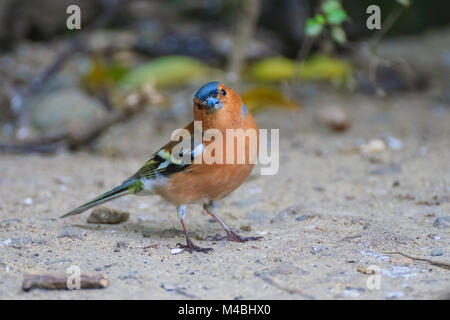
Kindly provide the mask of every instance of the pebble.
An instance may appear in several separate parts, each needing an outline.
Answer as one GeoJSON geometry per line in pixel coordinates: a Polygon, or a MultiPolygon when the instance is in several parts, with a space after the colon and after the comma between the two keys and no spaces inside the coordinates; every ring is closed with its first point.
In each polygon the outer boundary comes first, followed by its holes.
{"type": "Polygon", "coordinates": [[[370,174],[375,175],[385,175],[398,174],[402,173],[402,169],[400,165],[396,164],[391,164],[387,166],[381,166],[374,170],[370,171],[370,174]]]}
{"type": "Polygon", "coordinates": [[[0,226],[3,227],[9,226],[11,224],[16,222],[20,222],[21,221],[17,218],[7,218],[9,219],[5,219],[1,221],[0,222],[0,226]]]}
{"type": "Polygon", "coordinates": [[[298,217],[297,216],[296,221],[301,222],[306,220],[307,219],[307,215],[302,215],[298,217]]]}
{"type": "Polygon", "coordinates": [[[171,250],[171,254],[178,254],[180,253],[185,249],[181,248],[174,248],[172,249],[171,250]]]}
{"type": "Polygon", "coordinates": [[[442,249],[438,248],[434,249],[433,249],[430,254],[432,256],[442,256],[443,254],[443,253],[442,249]]]}
{"type": "Polygon", "coordinates": [[[114,265],[116,264],[111,264],[109,265],[105,265],[102,267],[97,267],[96,266],[95,271],[99,272],[97,271],[104,271],[109,268],[113,266],[114,265]]]}
{"type": "Polygon", "coordinates": [[[393,137],[387,137],[386,140],[386,142],[391,149],[396,151],[401,150],[403,146],[403,142],[400,140],[393,137]]]}
{"type": "Polygon", "coordinates": [[[365,290],[364,288],[354,287],[347,286],[346,288],[345,286],[345,291],[343,292],[343,296],[349,298],[356,298],[360,296],[360,294],[365,292],[365,290]]]}
{"type": "Polygon", "coordinates": [[[120,275],[119,278],[120,280],[131,279],[137,279],[138,271],[132,271],[130,272],[129,272],[125,274],[120,275]]]}
{"type": "Polygon", "coordinates": [[[320,247],[318,246],[314,246],[312,247],[310,252],[313,254],[315,254],[323,251],[324,250],[320,247]]]}
{"type": "Polygon", "coordinates": [[[72,260],[67,258],[61,258],[63,259],[53,260],[48,260],[44,263],[47,265],[59,264],[62,263],[60,264],[68,263],[72,263],[72,260]]]}
{"type": "Polygon", "coordinates": [[[319,121],[326,127],[337,132],[346,130],[351,126],[351,122],[346,112],[341,108],[337,106],[328,106],[321,109],[318,114],[319,121]]]}
{"type": "Polygon", "coordinates": [[[118,224],[127,221],[129,218],[129,213],[127,212],[115,210],[104,207],[100,207],[93,210],[89,216],[86,222],[93,224],[118,224]]]}
{"type": "Polygon", "coordinates": [[[82,235],[81,231],[75,228],[70,227],[64,229],[58,234],[57,238],[62,238],[66,237],[71,238],[75,238],[81,240],[82,240],[82,235]]]}
{"type": "Polygon", "coordinates": [[[433,224],[434,227],[441,229],[445,228],[449,228],[450,226],[450,216],[446,216],[444,217],[440,217],[435,220],[433,224]]]}
{"type": "Polygon", "coordinates": [[[173,282],[162,283],[161,288],[162,288],[167,291],[172,291],[185,290],[186,288],[181,284],[173,282]]]}
{"type": "Polygon", "coordinates": [[[360,148],[361,152],[364,154],[376,153],[385,151],[386,149],[386,145],[384,141],[380,139],[373,139],[368,142],[361,145],[360,148]]]}
{"type": "Polygon", "coordinates": [[[29,237],[24,237],[20,238],[5,239],[0,245],[2,246],[15,245],[23,245],[27,244],[32,243],[32,239],[29,237]]]}
{"type": "Polygon", "coordinates": [[[390,292],[386,294],[385,298],[390,300],[393,299],[400,298],[404,296],[404,293],[401,291],[392,291],[394,292],[390,292]]]}

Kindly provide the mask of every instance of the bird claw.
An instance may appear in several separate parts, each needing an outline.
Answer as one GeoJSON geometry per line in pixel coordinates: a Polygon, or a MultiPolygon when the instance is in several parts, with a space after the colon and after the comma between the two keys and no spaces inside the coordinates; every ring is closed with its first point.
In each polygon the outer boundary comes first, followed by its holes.
{"type": "Polygon", "coordinates": [[[262,239],[264,237],[258,236],[260,237],[242,237],[231,231],[229,232],[228,232],[226,236],[209,236],[208,235],[207,240],[217,241],[226,240],[237,242],[241,242],[254,241],[262,239]]]}
{"type": "Polygon", "coordinates": [[[191,241],[186,244],[186,245],[180,243],[176,243],[179,248],[188,249],[188,251],[192,253],[192,251],[199,252],[207,253],[215,250],[212,248],[204,248],[194,245],[191,241]]]}

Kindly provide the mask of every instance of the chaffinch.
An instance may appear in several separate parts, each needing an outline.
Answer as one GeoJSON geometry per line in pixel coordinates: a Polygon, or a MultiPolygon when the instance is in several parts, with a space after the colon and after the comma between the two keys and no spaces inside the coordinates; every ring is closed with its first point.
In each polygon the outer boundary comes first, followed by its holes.
{"type": "Polygon", "coordinates": [[[122,196],[132,194],[141,195],[156,194],[161,196],[176,206],[178,214],[186,239],[186,245],[178,243],[179,247],[188,249],[189,251],[206,252],[213,250],[212,248],[202,248],[197,246],[191,241],[185,224],[186,208],[188,204],[197,203],[203,204],[203,209],[215,219],[227,231],[227,236],[221,238],[241,242],[260,239],[262,237],[242,237],[233,232],[214,212],[214,202],[223,198],[239,187],[252,171],[254,163],[251,158],[257,156],[258,150],[258,128],[252,116],[243,103],[241,97],[231,89],[218,82],[210,82],[201,87],[195,94],[193,110],[194,120],[184,128],[189,137],[188,144],[178,152],[172,152],[181,145],[179,141],[171,141],[159,150],[133,175],[118,186],[62,216],[61,218],[79,214],[90,208],[122,196]],[[214,135],[214,139],[205,137],[210,128],[227,138],[227,131],[231,129],[242,134],[253,131],[256,137],[256,145],[244,136],[244,145],[245,161],[228,161],[227,154],[239,157],[238,145],[234,143],[235,137],[221,144],[216,141],[219,137],[214,135]],[[201,140],[194,139],[197,129],[201,130],[201,140]],[[212,157],[217,161],[205,161],[206,156],[212,157]],[[215,148],[211,148],[214,140],[215,148]]]}

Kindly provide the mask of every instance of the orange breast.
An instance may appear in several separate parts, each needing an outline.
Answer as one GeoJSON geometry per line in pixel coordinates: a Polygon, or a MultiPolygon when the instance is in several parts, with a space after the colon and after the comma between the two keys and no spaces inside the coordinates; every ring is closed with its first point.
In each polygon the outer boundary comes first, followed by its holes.
{"type": "MultiPolygon", "coordinates": [[[[208,164],[204,163],[200,164],[193,164],[185,170],[170,177],[168,183],[160,188],[157,192],[168,201],[176,205],[194,203],[209,200],[219,200],[226,196],[240,186],[249,175],[254,167],[254,163],[249,163],[251,152],[257,156],[259,142],[258,129],[250,112],[238,126],[244,130],[251,129],[256,131],[256,144],[251,144],[249,139],[245,139],[245,158],[246,160],[244,164],[226,164],[227,146],[225,142],[226,133],[224,128],[223,133],[224,140],[223,149],[223,164],[208,164]],[[250,148],[256,148],[256,150],[250,148]]],[[[234,142],[234,155],[236,156],[238,152],[238,145],[234,142]]]]}

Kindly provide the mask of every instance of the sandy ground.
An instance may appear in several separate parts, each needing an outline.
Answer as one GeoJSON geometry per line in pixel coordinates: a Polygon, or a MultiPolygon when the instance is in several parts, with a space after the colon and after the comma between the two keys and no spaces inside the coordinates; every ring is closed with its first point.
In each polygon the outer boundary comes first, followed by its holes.
{"type": "Polygon", "coordinates": [[[123,156],[112,157],[85,152],[44,156],[0,155],[0,299],[324,299],[426,299],[450,297],[450,269],[385,252],[394,251],[439,262],[450,263],[450,229],[432,226],[436,218],[450,216],[450,107],[425,94],[409,94],[391,97],[386,100],[356,95],[309,99],[302,110],[293,112],[266,110],[256,116],[261,128],[280,128],[280,171],[275,176],[259,176],[258,170],[234,193],[220,203],[218,214],[241,235],[264,235],[263,240],[245,243],[204,240],[207,236],[222,234],[222,229],[196,206],[190,206],[186,222],[196,244],[216,249],[211,253],[170,253],[184,239],[174,206],[155,196],[122,198],[109,203],[109,207],[128,211],[131,216],[127,222],[117,225],[94,225],[86,222],[89,213],[63,220],[56,217],[124,180],[143,164],[152,152],[166,140],[171,130],[182,125],[185,120],[170,121],[157,133],[151,124],[162,120],[148,114],[111,130],[100,142],[100,148],[120,150],[123,156]],[[110,286],[100,290],[51,291],[37,290],[22,292],[23,274],[31,272],[64,272],[73,264],[85,273],[102,273],[110,279],[110,286]],[[327,104],[342,105],[351,115],[353,126],[343,134],[332,133],[316,124],[316,107],[327,104]],[[356,144],[372,139],[390,137],[400,140],[402,145],[392,143],[383,152],[366,154],[354,151],[356,144]],[[76,238],[57,238],[69,226],[76,238]],[[375,275],[366,274],[375,269],[375,275]]]}

